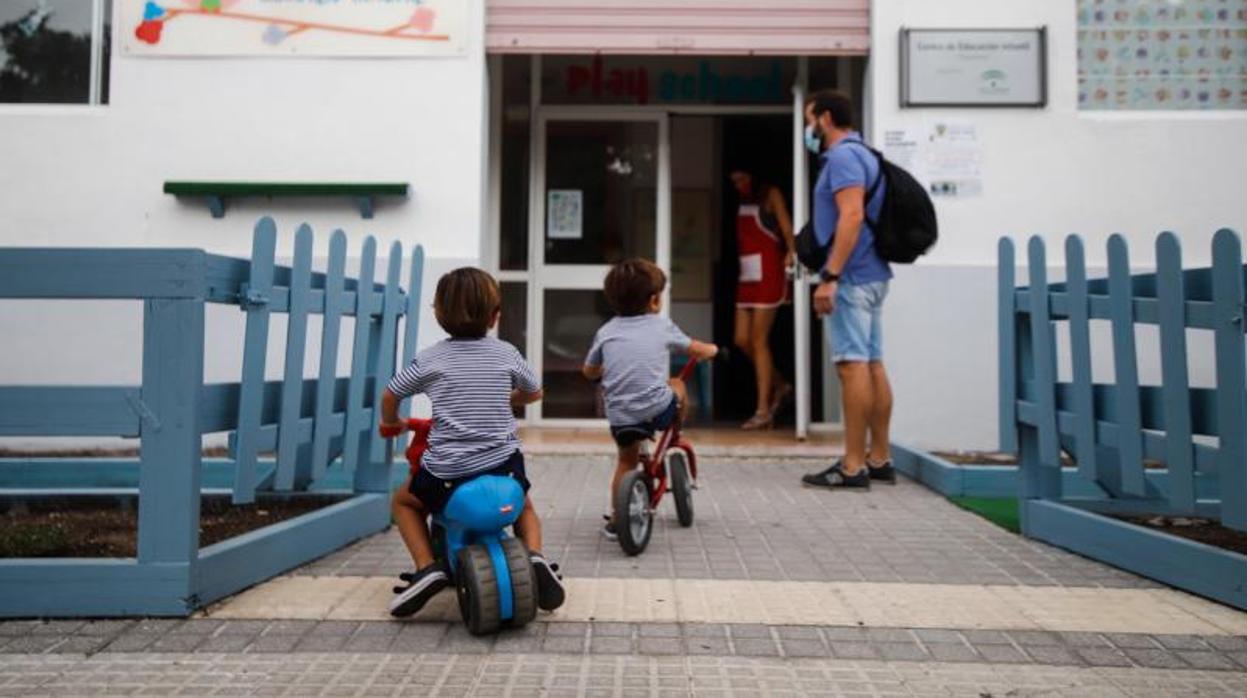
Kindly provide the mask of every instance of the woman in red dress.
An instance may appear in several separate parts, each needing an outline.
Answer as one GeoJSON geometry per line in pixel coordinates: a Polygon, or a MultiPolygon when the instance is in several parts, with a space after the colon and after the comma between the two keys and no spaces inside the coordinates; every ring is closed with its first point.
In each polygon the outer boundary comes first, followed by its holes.
{"type": "Polygon", "coordinates": [[[781,190],[756,180],[751,172],[735,168],[729,175],[740,199],[736,220],[740,273],[737,285],[733,343],[753,362],[757,385],[757,407],[754,415],[741,426],[745,430],[768,428],[773,425],[775,412],[792,396],[792,387],[776,370],[769,342],[769,336],[779,307],[790,301],[790,283],[786,272],[795,262],[795,243],[789,214],[781,190]]]}

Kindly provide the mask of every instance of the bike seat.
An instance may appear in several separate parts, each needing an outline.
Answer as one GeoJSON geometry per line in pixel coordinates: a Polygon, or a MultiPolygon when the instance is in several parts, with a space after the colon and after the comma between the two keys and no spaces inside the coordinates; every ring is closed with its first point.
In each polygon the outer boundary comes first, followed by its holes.
{"type": "Polygon", "coordinates": [[[525,494],[520,484],[512,478],[498,475],[486,475],[474,479],[458,487],[451,497],[442,513],[445,520],[476,532],[486,533],[500,530],[514,523],[522,511],[525,503],[525,494]]]}
{"type": "Polygon", "coordinates": [[[626,447],[638,442],[650,440],[654,437],[654,431],[645,427],[637,426],[620,427],[614,430],[613,434],[616,441],[620,446],[626,447]]]}

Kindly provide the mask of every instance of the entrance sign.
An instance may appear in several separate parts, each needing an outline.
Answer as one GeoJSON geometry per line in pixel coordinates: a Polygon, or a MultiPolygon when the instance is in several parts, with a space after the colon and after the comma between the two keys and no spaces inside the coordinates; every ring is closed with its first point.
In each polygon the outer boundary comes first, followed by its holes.
{"type": "Polygon", "coordinates": [[[559,239],[578,240],[583,237],[583,192],[579,190],[550,190],[548,194],[547,209],[547,237],[551,239],[559,239]]]}
{"type": "Polygon", "coordinates": [[[464,0],[245,0],[118,0],[123,52],[139,56],[414,56],[459,55],[465,51],[466,7],[464,0]]]}
{"type": "Polygon", "coordinates": [[[901,107],[1042,107],[1046,105],[1046,28],[1031,29],[902,29],[901,34],[901,107]]]}

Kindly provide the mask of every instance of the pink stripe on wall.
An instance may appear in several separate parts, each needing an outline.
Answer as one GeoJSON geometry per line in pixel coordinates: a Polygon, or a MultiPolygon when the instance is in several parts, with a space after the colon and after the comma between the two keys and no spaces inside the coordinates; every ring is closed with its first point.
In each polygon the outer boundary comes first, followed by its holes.
{"type": "Polygon", "coordinates": [[[487,50],[495,53],[736,54],[807,55],[865,55],[869,48],[869,0],[633,0],[487,0],[487,50]]]}

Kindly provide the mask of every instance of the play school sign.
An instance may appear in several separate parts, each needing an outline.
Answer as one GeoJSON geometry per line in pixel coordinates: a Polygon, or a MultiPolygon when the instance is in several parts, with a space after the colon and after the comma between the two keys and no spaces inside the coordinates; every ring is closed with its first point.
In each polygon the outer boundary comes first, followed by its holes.
{"type": "Polygon", "coordinates": [[[590,60],[562,58],[563,65],[552,66],[562,75],[553,87],[562,94],[550,94],[551,101],[576,104],[609,103],[617,104],[688,103],[773,104],[786,102],[788,97],[783,67],[779,60],[741,60],[689,59],[674,65],[668,60],[659,66],[647,64],[644,59],[618,60],[596,56],[590,60]]]}
{"type": "Polygon", "coordinates": [[[462,54],[464,47],[465,12],[463,0],[118,0],[123,52],[133,55],[170,56],[406,56],[462,54]]]}

